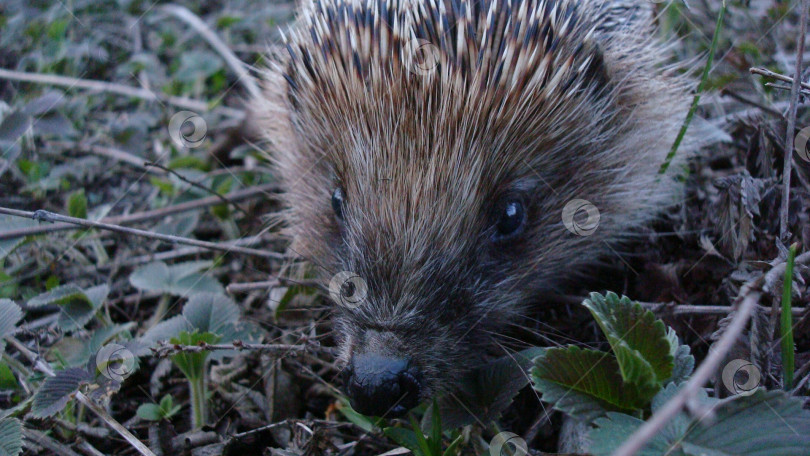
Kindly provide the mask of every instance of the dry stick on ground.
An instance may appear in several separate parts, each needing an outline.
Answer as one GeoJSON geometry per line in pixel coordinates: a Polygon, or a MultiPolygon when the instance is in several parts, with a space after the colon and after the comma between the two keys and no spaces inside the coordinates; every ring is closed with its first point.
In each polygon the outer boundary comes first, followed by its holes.
{"type": "Polygon", "coordinates": [[[139,169],[147,171],[154,174],[159,174],[157,170],[152,169],[144,165],[144,159],[128,152],[115,148],[104,146],[87,144],[83,142],[76,143],[61,141],[52,141],[47,144],[59,147],[77,149],[112,159],[116,161],[126,163],[139,169]]]}
{"type": "Polygon", "coordinates": [[[261,94],[258,86],[255,80],[246,69],[245,64],[240,60],[236,56],[224,42],[198,17],[186,8],[182,6],[174,4],[170,4],[160,7],[159,9],[168,13],[183,21],[193,28],[213,47],[216,52],[220,54],[227,64],[238,76],[238,82],[242,83],[253,98],[258,98],[261,94]]]}
{"type": "MultiPolygon", "coordinates": [[[[92,411],[109,426],[125,439],[131,445],[144,456],[155,456],[154,453],[96,403],[80,391],[77,391],[74,396],[82,404],[92,411]]],[[[21,342],[15,338],[10,336],[5,339],[10,343],[24,356],[34,365],[36,369],[48,376],[55,376],[54,370],[35,353],[30,350],[21,342]]]]}
{"type": "MultiPolygon", "coordinates": [[[[747,323],[764,290],[772,290],[777,279],[785,274],[785,262],[775,265],[768,273],[743,286],[736,301],[738,310],[718,342],[713,346],[708,355],[681,390],[629,437],[613,455],[618,456],[632,456],[637,454],[639,450],[678,414],[684,406],[692,400],[698,392],[714,373],[726,355],[733,346],[747,323]]],[[[794,264],[802,264],[810,262],[810,251],[795,258],[794,264]]]]}
{"type": "MultiPolygon", "coordinates": [[[[56,75],[20,72],[0,68],[0,79],[60,86],[104,92],[114,93],[120,95],[151,101],[158,101],[167,103],[181,108],[204,112],[212,110],[208,102],[183,97],[171,96],[156,93],[147,89],[133,87],[104,81],[81,79],[56,75]]],[[[220,107],[222,112],[231,117],[240,118],[244,116],[244,111],[224,107],[220,107]]]]}
{"type": "MultiPolygon", "coordinates": [[[[759,68],[755,67],[748,70],[751,73],[773,78],[783,82],[785,82],[793,84],[794,78],[789,77],[763,68],[759,68]]],[[[810,83],[801,82],[800,84],[802,88],[806,89],[810,89],[810,83]]]]}
{"type": "Polygon", "coordinates": [[[321,291],[328,291],[319,280],[310,279],[296,280],[284,277],[278,277],[274,280],[257,282],[237,283],[232,283],[225,288],[228,293],[246,293],[251,291],[267,289],[280,286],[300,286],[317,288],[321,291]]]}
{"type": "Polygon", "coordinates": [[[23,434],[26,440],[31,442],[49,451],[58,456],[81,456],[68,447],[56,441],[40,431],[24,427],[23,430],[23,434]]]}
{"type": "Polygon", "coordinates": [[[158,240],[172,244],[181,244],[201,247],[226,253],[234,253],[254,256],[264,258],[282,260],[288,258],[284,255],[279,253],[233,245],[227,246],[220,244],[172,235],[168,235],[106,223],[95,222],[84,219],[66,216],[43,210],[38,210],[34,212],[24,211],[0,207],[0,214],[4,214],[34,219],[39,221],[54,222],[64,222],[90,228],[97,228],[120,233],[134,235],[158,240]]]}
{"type": "Polygon", "coordinates": [[[242,214],[249,218],[256,218],[247,212],[238,205],[226,197],[203,185],[198,182],[191,181],[184,176],[171,169],[165,167],[155,162],[145,162],[144,165],[148,168],[157,168],[173,175],[182,181],[187,183],[194,187],[202,190],[219,198],[224,204],[232,206],[242,214]]]}
{"type": "MultiPolygon", "coordinates": [[[[218,197],[207,197],[159,209],[126,215],[103,218],[99,222],[118,225],[135,223],[164,218],[166,216],[212,206],[222,202],[218,197]]],[[[5,240],[54,232],[79,229],[78,225],[66,223],[51,224],[13,230],[0,231],[0,241],[5,240]]],[[[250,198],[260,195],[273,197],[272,192],[276,192],[280,189],[277,184],[265,184],[233,192],[226,195],[229,200],[236,201],[250,198]]]]}
{"type": "Polygon", "coordinates": [[[793,147],[797,113],[802,74],[802,62],[805,46],[805,40],[807,31],[808,11],[810,7],[810,0],[801,0],[802,10],[801,14],[800,35],[798,41],[795,71],[791,90],[790,103],[787,118],[787,127],[784,144],[783,191],[780,212],[780,238],[783,243],[790,243],[790,234],[788,230],[789,201],[792,165],[793,147]]]}
{"type": "Polygon", "coordinates": [[[169,343],[161,340],[156,348],[151,349],[154,355],[159,358],[165,358],[182,352],[189,353],[198,353],[208,351],[235,350],[240,351],[257,351],[278,356],[294,356],[300,353],[317,349],[329,351],[315,343],[307,345],[267,344],[255,344],[236,341],[230,344],[215,344],[201,343],[197,345],[185,345],[169,343]]]}

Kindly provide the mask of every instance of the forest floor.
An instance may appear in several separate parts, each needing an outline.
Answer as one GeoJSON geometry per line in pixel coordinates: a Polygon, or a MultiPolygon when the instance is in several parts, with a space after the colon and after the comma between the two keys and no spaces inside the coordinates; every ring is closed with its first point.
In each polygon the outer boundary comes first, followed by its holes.
{"type": "MultiPolygon", "coordinates": [[[[15,416],[25,423],[26,454],[139,454],[133,444],[109,426],[118,422],[156,454],[380,454],[400,447],[346,410],[339,367],[335,364],[329,300],[316,284],[284,280],[287,241],[265,216],[280,210],[275,176],[254,137],[246,137],[244,102],[249,96],[249,85],[192,23],[198,17],[234,55],[254,69],[264,67],[267,47],[277,45],[296,11],[293,2],[259,0],[181,1],[189,15],[167,3],[136,0],[3,0],[0,13],[0,207],[26,211],[40,210],[213,243],[217,246],[175,244],[136,235],[0,215],[0,297],[21,305],[25,319],[7,340],[0,367],[0,418],[15,416]],[[263,349],[212,352],[212,369],[203,381],[206,426],[196,427],[187,374],[168,358],[148,350],[90,398],[108,405],[106,419],[76,402],[38,404],[30,398],[49,369],[78,369],[96,360],[105,343],[136,352],[129,342],[190,307],[189,295],[210,291],[239,309],[238,315],[219,316],[234,324],[221,344],[254,339],[263,349]]],[[[724,327],[743,286],[786,257],[778,246],[796,244],[800,254],[810,247],[810,153],[794,153],[787,225],[790,238],[779,241],[790,83],[750,73],[749,68],[766,69],[785,76],[794,75],[799,34],[799,1],[729,2],[714,58],[693,126],[703,147],[685,169],[670,170],[683,176],[686,197],[651,226],[640,230],[630,243],[570,292],[574,303],[591,291],[611,290],[644,303],[673,328],[700,363],[724,327]]],[[[685,62],[697,85],[714,36],[719,0],[659,3],[660,37],[674,42],[672,62],[685,62]]],[[[781,282],[766,293],[733,353],[752,362],[761,374],[760,385],[774,390],[782,387],[778,307],[782,293],[781,282]]],[[[571,342],[588,347],[606,345],[587,311],[579,306],[554,302],[520,327],[514,348],[571,342]]],[[[538,396],[527,387],[501,419],[501,427],[522,436],[533,450],[552,452],[556,447],[562,415],[540,405],[538,396]]],[[[810,407],[810,269],[797,264],[793,291],[796,395],[810,407]]],[[[810,122],[810,109],[802,94],[791,142],[810,122]]],[[[491,429],[467,430],[468,435],[491,437],[491,429]]]]}

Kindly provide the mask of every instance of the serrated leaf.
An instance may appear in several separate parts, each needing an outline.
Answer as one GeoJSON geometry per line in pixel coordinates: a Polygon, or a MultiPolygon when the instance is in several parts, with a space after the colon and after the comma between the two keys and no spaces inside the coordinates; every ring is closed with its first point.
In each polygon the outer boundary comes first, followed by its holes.
{"type": "Polygon", "coordinates": [[[223,289],[220,283],[211,277],[197,273],[201,269],[210,267],[212,263],[207,261],[198,261],[182,263],[170,266],[163,262],[157,261],[140,267],[131,274],[129,279],[131,284],[138,289],[149,291],[156,291],[183,296],[193,292],[205,292],[222,293],[223,289]]]}
{"type": "Polygon", "coordinates": [[[96,312],[108,295],[110,288],[106,285],[100,285],[84,290],[72,284],[54,288],[54,289],[29,300],[29,306],[36,307],[49,304],[56,304],[60,306],[60,314],[57,320],[57,324],[63,331],[70,332],[83,328],[94,316],[96,312]]]}
{"type": "MultiPolygon", "coordinates": [[[[644,422],[638,418],[621,413],[613,412],[608,412],[605,417],[598,418],[593,423],[598,427],[590,431],[588,435],[590,440],[589,453],[595,456],[611,456],[644,422]]],[[[670,451],[670,444],[661,434],[656,434],[636,455],[641,456],[676,456],[683,453],[670,451]]]]}
{"type": "Polygon", "coordinates": [[[668,381],[668,382],[679,383],[686,381],[690,377],[695,365],[695,359],[693,355],[691,355],[691,348],[687,345],[678,345],[676,351],[675,349],[672,375],[668,381]]]}
{"type": "MultiPolygon", "coordinates": [[[[33,227],[37,226],[39,224],[35,220],[19,217],[0,215],[0,232],[10,231],[15,230],[33,227]]],[[[4,240],[0,241],[0,259],[4,258],[25,241],[26,237],[19,237],[19,238],[4,240]]]]}
{"type": "Polygon", "coordinates": [[[69,302],[72,300],[83,300],[92,305],[82,288],[72,284],[62,285],[30,299],[27,304],[30,307],[39,307],[51,304],[60,304],[69,302]]]}
{"type": "MultiPolygon", "coordinates": [[[[545,353],[545,348],[536,347],[500,358],[470,372],[460,380],[457,391],[452,394],[441,397],[438,402],[441,418],[446,429],[457,428],[477,421],[486,422],[496,420],[511,403],[513,399],[522,388],[530,383],[528,371],[532,368],[532,359],[545,353]]],[[[424,416],[431,417],[432,404],[424,416]]],[[[423,430],[427,423],[423,422],[423,430]]]]}
{"type": "Polygon", "coordinates": [[[23,444],[23,430],[21,422],[15,418],[5,418],[0,421],[0,456],[17,456],[22,452],[23,444]]]}
{"type": "MultiPolygon", "coordinates": [[[[781,391],[766,391],[761,389],[748,396],[739,395],[720,401],[711,399],[703,393],[697,400],[704,405],[709,405],[712,412],[691,420],[682,413],[662,432],[658,433],[645,448],[655,450],[639,454],[660,455],[716,456],[810,456],[810,411],[802,409],[802,401],[781,391]]],[[[589,434],[591,441],[590,452],[597,456],[610,454],[642,424],[641,420],[622,414],[610,414],[605,418],[597,419],[594,424],[598,427],[589,434]]],[[[660,407],[672,396],[677,393],[678,387],[668,386],[653,403],[656,408],[660,407]]]]}
{"type": "Polygon", "coordinates": [[[810,411],[802,409],[802,400],[790,396],[783,391],[766,391],[761,389],[750,395],[739,395],[719,401],[713,409],[713,418],[694,422],[684,437],[684,441],[696,446],[742,456],[810,456],[810,411]],[[751,425],[756,427],[753,433],[751,425]]]}
{"type": "Polygon", "coordinates": [[[88,372],[80,368],[72,368],[56,372],[55,376],[46,378],[43,383],[35,394],[31,409],[31,415],[35,418],[47,418],[61,411],[71,399],[71,395],[75,393],[83,382],[91,381],[92,377],[88,372]]]}
{"type": "Polygon", "coordinates": [[[13,334],[16,329],[16,324],[23,318],[23,313],[20,307],[16,303],[9,299],[0,299],[0,351],[4,350],[5,344],[4,338],[9,335],[13,334]]]}
{"type": "Polygon", "coordinates": [[[533,387],[541,393],[544,401],[552,404],[554,408],[584,421],[589,422],[608,411],[631,412],[645,407],[658,389],[645,385],[637,385],[623,381],[616,358],[607,353],[571,346],[567,348],[549,348],[544,355],[535,359],[535,366],[532,372],[533,387]]]}
{"type": "Polygon", "coordinates": [[[673,344],[666,326],[650,311],[646,310],[639,304],[626,297],[619,298],[615,293],[609,292],[606,296],[596,293],[591,293],[590,298],[583,301],[583,305],[589,309],[605,334],[617,359],[623,379],[628,382],[640,385],[649,384],[661,384],[672,376],[674,364],[673,354],[677,348],[673,344]]]}

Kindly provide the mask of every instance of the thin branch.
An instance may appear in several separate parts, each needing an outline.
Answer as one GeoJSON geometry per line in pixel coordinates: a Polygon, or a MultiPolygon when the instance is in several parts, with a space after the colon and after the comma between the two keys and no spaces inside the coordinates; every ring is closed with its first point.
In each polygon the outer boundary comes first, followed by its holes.
{"type": "Polygon", "coordinates": [[[208,351],[233,350],[242,351],[257,351],[265,353],[269,353],[278,356],[294,356],[301,353],[317,349],[322,350],[329,350],[314,343],[303,345],[271,344],[252,344],[239,341],[235,341],[230,344],[215,344],[201,343],[197,345],[188,345],[174,344],[164,341],[160,341],[157,347],[151,349],[154,355],[159,358],[165,358],[182,352],[189,353],[198,353],[208,351]]]}
{"type": "Polygon", "coordinates": [[[323,283],[317,280],[311,279],[295,280],[283,277],[278,277],[273,280],[267,281],[240,283],[232,283],[225,288],[228,293],[245,293],[257,290],[271,289],[272,288],[282,286],[300,286],[317,288],[322,291],[328,291],[323,285],[323,283]]]}
{"type": "Polygon", "coordinates": [[[174,4],[168,4],[159,8],[172,15],[186,23],[199,33],[222,57],[230,68],[237,74],[239,82],[243,84],[253,98],[260,98],[261,92],[253,76],[246,70],[245,65],[217,35],[201,19],[186,8],[182,6],[174,4]]]}
{"type": "Polygon", "coordinates": [[[226,197],[207,187],[197,182],[189,180],[189,179],[173,170],[154,162],[145,162],[144,166],[151,169],[152,167],[160,169],[175,176],[182,181],[187,183],[192,186],[200,189],[219,198],[224,204],[232,206],[238,211],[249,218],[255,218],[235,203],[226,197]]]}
{"type": "Polygon", "coordinates": [[[49,451],[53,454],[59,456],[81,456],[68,447],[37,430],[26,427],[23,427],[23,434],[26,440],[31,442],[49,451]]]}
{"type": "MultiPolygon", "coordinates": [[[[78,390],[73,396],[82,404],[92,411],[109,426],[125,439],[129,443],[144,456],[155,456],[155,454],[117,421],[91,399],[78,390]]],[[[48,363],[44,362],[40,356],[30,350],[16,338],[9,336],[5,339],[10,343],[24,356],[32,363],[37,370],[49,376],[55,376],[55,372],[48,363]]]]}
{"type": "Polygon", "coordinates": [[[780,212],[780,240],[785,243],[789,243],[790,236],[788,224],[790,191],[792,168],[793,147],[802,73],[802,62],[805,46],[805,40],[807,31],[808,11],[810,7],[810,0],[801,0],[801,15],[800,34],[798,41],[795,71],[791,90],[789,110],[787,116],[787,127],[784,146],[783,181],[783,191],[780,212]]]}
{"type": "MultiPolygon", "coordinates": [[[[713,346],[708,355],[681,390],[630,436],[612,456],[632,456],[637,454],[639,450],[678,414],[685,404],[691,401],[704,385],[715,373],[719,365],[736,342],[749,319],[764,290],[771,290],[777,278],[784,274],[787,265],[783,262],[773,267],[769,272],[746,284],[742,287],[736,302],[738,309],[719,341],[713,346]]],[[[807,263],[810,259],[810,251],[795,258],[795,263],[807,263]]]]}
{"type": "MultiPolygon", "coordinates": [[[[770,82],[765,84],[766,87],[771,87],[778,90],[782,90],[790,92],[792,90],[792,86],[779,84],[775,83],[770,83],[770,82]]],[[[810,95],[810,89],[801,88],[800,91],[801,94],[806,96],[810,95]]]]}
{"type": "Polygon", "coordinates": [[[158,240],[172,244],[181,244],[201,247],[226,253],[236,253],[270,259],[286,259],[284,255],[279,253],[256,249],[236,246],[225,246],[221,244],[177,236],[156,233],[148,231],[111,224],[91,221],[84,219],[62,215],[43,210],[32,212],[0,207],[0,214],[4,214],[34,219],[38,221],[53,222],[63,222],[89,228],[95,228],[158,240]]]}
{"type": "Polygon", "coordinates": [[[156,170],[151,169],[144,165],[144,159],[128,152],[118,149],[106,146],[87,144],[83,142],[76,143],[61,141],[54,141],[47,144],[65,148],[72,148],[81,150],[112,159],[121,162],[129,164],[142,170],[145,170],[151,173],[158,174],[156,170]]]}
{"type": "MultiPolygon", "coordinates": [[[[100,219],[100,222],[112,224],[129,224],[164,218],[169,215],[203,208],[222,203],[218,197],[207,197],[200,199],[149,211],[100,219]]],[[[78,229],[79,227],[73,224],[62,223],[51,225],[45,225],[0,232],[0,241],[22,237],[62,231],[78,229]]],[[[260,195],[267,195],[272,197],[272,192],[277,192],[280,187],[276,184],[265,184],[236,191],[227,195],[231,202],[250,198],[260,195]]]]}
{"type": "MultiPolygon", "coordinates": [[[[0,79],[60,86],[106,92],[151,101],[163,102],[186,109],[204,112],[210,111],[211,107],[208,102],[196,100],[185,97],[170,96],[159,94],[147,89],[112,83],[104,81],[81,79],[56,75],[21,72],[0,68],[0,79]]],[[[221,106],[221,111],[230,117],[240,118],[244,116],[243,111],[221,106]]]]}
{"type": "MultiPolygon", "coordinates": [[[[645,303],[641,302],[642,307],[649,309],[658,314],[687,315],[726,315],[737,309],[732,306],[696,305],[691,305],[664,303],[645,303]]],[[[796,316],[800,316],[807,312],[805,308],[793,307],[790,312],[796,316]]],[[[763,307],[759,310],[766,313],[773,313],[772,307],[763,307]]],[[[780,313],[780,309],[776,309],[776,313],[780,313]]]]}
{"type": "MultiPolygon", "coordinates": [[[[759,68],[756,67],[748,69],[750,73],[768,77],[792,84],[794,83],[794,78],[789,77],[772,71],[764,68],[759,68]]],[[[801,82],[800,84],[802,88],[806,89],[810,89],[810,83],[801,82]]]]}
{"type": "MultiPolygon", "coordinates": [[[[129,258],[117,264],[121,266],[135,266],[146,263],[156,261],[165,261],[192,255],[210,252],[210,249],[197,247],[185,247],[187,248],[177,249],[156,253],[151,253],[129,258]]],[[[252,236],[250,237],[237,239],[232,241],[218,243],[226,247],[234,245],[239,246],[252,246],[266,240],[266,236],[252,236]]]]}

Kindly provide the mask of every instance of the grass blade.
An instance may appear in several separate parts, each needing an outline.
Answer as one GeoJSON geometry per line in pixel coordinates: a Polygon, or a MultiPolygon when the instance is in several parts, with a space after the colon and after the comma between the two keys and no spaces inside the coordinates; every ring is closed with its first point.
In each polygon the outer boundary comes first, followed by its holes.
{"type": "Polygon", "coordinates": [[[685,120],[673,145],[664,162],[659,169],[659,175],[665,174],[676,154],[683,140],[691,122],[697,110],[702,93],[705,89],[710,71],[713,63],[714,57],[718,44],[726,9],[726,2],[723,0],[717,20],[711,45],[705,66],[703,70],[702,76],[691,106],[688,112],[685,120]]]}
{"type": "Polygon", "coordinates": [[[781,306],[781,317],[780,324],[782,365],[783,369],[784,389],[789,391],[793,386],[793,378],[795,366],[795,360],[792,317],[791,308],[791,294],[793,277],[794,261],[797,245],[793,244],[789,250],[783,283],[783,292],[781,306]]]}

